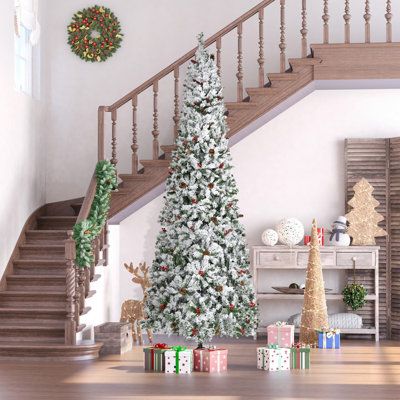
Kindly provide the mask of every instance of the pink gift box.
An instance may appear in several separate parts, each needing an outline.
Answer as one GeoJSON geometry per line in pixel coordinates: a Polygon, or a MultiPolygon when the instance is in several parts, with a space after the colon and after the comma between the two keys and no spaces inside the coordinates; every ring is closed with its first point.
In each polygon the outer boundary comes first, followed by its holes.
{"type": "Polygon", "coordinates": [[[227,371],[227,367],[228,349],[208,349],[194,349],[194,371],[214,373],[227,371]]]}
{"type": "Polygon", "coordinates": [[[269,325],[267,328],[268,344],[276,344],[282,348],[289,348],[293,345],[294,341],[294,325],[289,325],[278,323],[277,324],[269,325]]]}

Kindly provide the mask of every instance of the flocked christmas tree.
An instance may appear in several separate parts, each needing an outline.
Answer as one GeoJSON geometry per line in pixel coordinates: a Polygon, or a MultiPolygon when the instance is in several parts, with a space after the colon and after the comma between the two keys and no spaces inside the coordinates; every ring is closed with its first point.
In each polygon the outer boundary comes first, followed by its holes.
{"type": "Polygon", "coordinates": [[[151,269],[152,286],[149,291],[145,308],[147,316],[146,325],[156,331],[179,335],[195,341],[200,345],[211,340],[216,336],[236,337],[254,335],[257,324],[257,308],[250,272],[244,229],[240,222],[237,196],[238,190],[232,172],[232,164],[226,136],[227,130],[222,88],[213,56],[204,49],[203,36],[200,35],[198,49],[194,59],[189,66],[184,86],[184,96],[177,145],[170,166],[170,175],[167,181],[165,203],[159,218],[161,230],[157,237],[155,256],[151,269]]]}
{"type": "Polygon", "coordinates": [[[321,261],[316,221],[313,221],[309,255],[304,296],[304,301],[301,318],[300,331],[300,341],[303,343],[313,345],[317,342],[317,335],[316,330],[329,330],[327,309],[324,284],[321,261]]]}
{"type": "Polygon", "coordinates": [[[376,245],[375,237],[388,235],[383,229],[378,226],[378,223],[384,220],[384,217],[375,210],[380,204],[372,195],[374,188],[364,177],[353,187],[355,193],[353,198],[347,203],[353,208],[346,216],[349,222],[348,234],[352,237],[353,241],[352,242],[353,245],[376,245]]]}

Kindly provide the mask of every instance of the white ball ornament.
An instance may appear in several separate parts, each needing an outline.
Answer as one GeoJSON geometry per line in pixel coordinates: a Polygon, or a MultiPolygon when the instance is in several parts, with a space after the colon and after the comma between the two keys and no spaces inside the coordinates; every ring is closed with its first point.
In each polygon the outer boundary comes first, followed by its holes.
{"type": "Polygon", "coordinates": [[[277,244],[278,240],[278,234],[275,230],[271,229],[266,229],[262,234],[261,238],[263,243],[267,246],[274,246],[277,244]]]}
{"type": "Polygon", "coordinates": [[[293,246],[297,244],[303,240],[304,236],[304,227],[302,223],[298,219],[294,218],[285,218],[279,222],[276,228],[278,235],[280,244],[281,243],[288,246],[293,246]]]}

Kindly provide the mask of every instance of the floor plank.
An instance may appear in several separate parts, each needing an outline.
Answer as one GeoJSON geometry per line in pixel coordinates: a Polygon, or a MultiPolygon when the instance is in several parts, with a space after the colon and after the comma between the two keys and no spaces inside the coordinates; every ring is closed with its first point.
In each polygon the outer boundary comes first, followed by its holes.
{"type": "Polygon", "coordinates": [[[54,362],[42,363],[31,361],[0,361],[0,400],[6,400],[67,400],[110,400],[143,400],[245,400],[276,399],[289,400],[338,399],[342,400],[353,399],[361,400],[376,399],[400,399],[400,342],[383,341],[378,344],[371,341],[344,341],[341,350],[312,350],[312,369],[303,371],[297,370],[270,373],[256,369],[256,348],[264,343],[251,340],[241,340],[236,342],[228,341],[225,346],[229,349],[229,371],[223,374],[211,375],[204,373],[194,373],[190,375],[176,375],[149,373],[144,373],[142,362],[143,353],[141,347],[135,347],[133,351],[121,356],[106,356],[96,361],[68,363],[54,362]]]}

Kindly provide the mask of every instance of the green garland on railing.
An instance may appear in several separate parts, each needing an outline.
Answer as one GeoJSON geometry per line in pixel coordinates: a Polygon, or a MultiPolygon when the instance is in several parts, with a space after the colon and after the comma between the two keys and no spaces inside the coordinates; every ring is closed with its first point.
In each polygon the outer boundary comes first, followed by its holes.
{"type": "Polygon", "coordinates": [[[90,267],[94,260],[92,243],[95,238],[99,236],[106,223],[108,214],[110,208],[111,192],[117,188],[117,176],[115,166],[106,160],[98,162],[96,169],[96,192],[92,204],[88,218],[76,224],[73,228],[73,237],[76,243],[76,257],[75,262],[77,266],[81,268],[90,267]]]}

